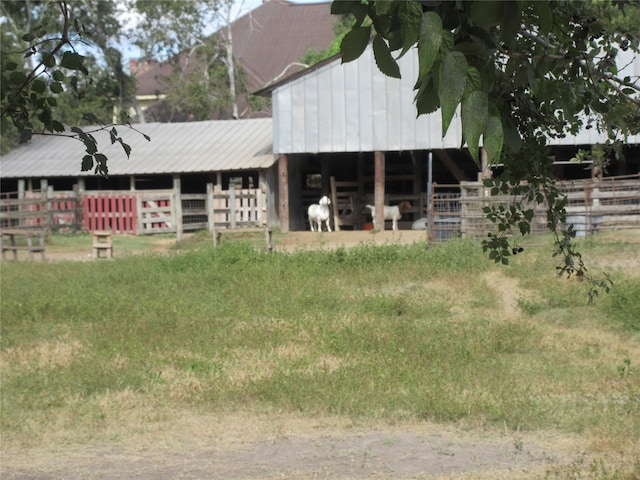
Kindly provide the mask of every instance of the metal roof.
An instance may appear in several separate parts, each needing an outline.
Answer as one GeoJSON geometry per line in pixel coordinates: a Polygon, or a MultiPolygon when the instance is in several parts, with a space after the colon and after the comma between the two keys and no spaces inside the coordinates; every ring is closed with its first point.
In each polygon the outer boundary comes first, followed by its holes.
{"type": "MultiPolygon", "coordinates": [[[[274,150],[275,154],[374,151],[399,151],[460,148],[463,144],[460,115],[455,115],[445,137],[442,138],[441,111],[416,117],[414,84],[418,74],[417,49],[412,49],[398,61],[402,79],[385,76],[376,65],[371,44],[356,61],[342,64],[340,56],[257,92],[261,94],[271,91],[274,126],[274,150]]],[[[606,141],[606,135],[599,134],[595,128],[559,139],[549,139],[549,145],[589,145],[606,141]]],[[[640,58],[621,53],[618,60],[622,69],[620,75],[638,75],[640,58]]],[[[626,140],[630,144],[640,144],[640,135],[633,135],[626,140]]]]}
{"type": "MultiPolygon", "coordinates": [[[[119,143],[112,145],[106,131],[93,134],[99,142],[99,151],[108,156],[109,175],[164,174],[199,172],[211,172],[267,168],[273,165],[275,158],[272,151],[272,119],[249,119],[245,120],[227,120],[181,123],[165,123],[133,124],[135,128],[150,137],[151,141],[146,141],[142,135],[125,127],[117,127],[118,133],[132,149],[129,159],[119,143]]],[[[30,143],[18,147],[0,158],[0,176],[4,178],[53,177],[74,177],[93,174],[93,172],[81,172],[81,160],[85,153],[83,143],[72,139],[49,136],[36,136],[30,143]]]]}

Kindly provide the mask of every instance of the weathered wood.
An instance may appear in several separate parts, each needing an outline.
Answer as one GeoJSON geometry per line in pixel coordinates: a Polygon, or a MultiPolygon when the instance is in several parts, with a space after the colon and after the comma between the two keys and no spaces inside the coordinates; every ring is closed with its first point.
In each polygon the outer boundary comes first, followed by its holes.
{"type": "Polygon", "coordinates": [[[93,236],[93,254],[94,258],[113,258],[113,254],[112,233],[111,231],[104,230],[102,231],[96,231],[92,232],[93,236]],[[101,256],[102,253],[105,253],[106,257],[101,256]]]}
{"type": "Polygon", "coordinates": [[[378,230],[384,231],[385,227],[384,216],[385,181],[385,154],[377,150],[374,155],[374,173],[375,177],[374,186],[374,193],[375,217],[374,222],[378,230]]]}
{"type": "Polygon", "coordinates": [[[288,160],[286,155],[280,155],[278,162],[279,190],[279,211],[280,227],[283,232],[288,232],[290,227],[289,218],[289,191],[288,168],[288,160]]]}
{"type": "Polygon", "coordinates": [[[42,260],[45,261],[45,247],[44,240],[45,232],[42,230],[16,229],[3,229],[0,235],[0,247],[2,259],[6,260],[5,252],[9,251],[13,252],[13,256],[14,260],[18,261],[18,251],[28,251],[30,261],[34,259],[33,253],[41,253],[42,260]],[[26,245],[17,245],[17,239],[26,239],[26,245]],[[39,242],[36,244],[32,243],[34,238],[39,242]],[[7,245],[7,239],[9,242],[7,245]]]}

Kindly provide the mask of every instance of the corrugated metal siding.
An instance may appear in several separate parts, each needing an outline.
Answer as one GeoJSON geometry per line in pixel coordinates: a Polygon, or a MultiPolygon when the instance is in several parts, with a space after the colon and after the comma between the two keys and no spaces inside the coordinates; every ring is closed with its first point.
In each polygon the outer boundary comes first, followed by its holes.
{"type": "MultiPolygon", "coordinates": [[[[164,124],[157,123],[133,125],[152,139],[148,143],[140,134],[123,127],[118,127],[118,132],[132,148],[131,156],[128,160],[119,144],[111,145],[108,134],[100,132],[93,135],[98,139],[100,151],[109,157],[108,167],[110,175],[157,174],[222,171],[267,168],[274,164],[275,158],[272,152],[272,119],[233,120],[164,124]]],[[[91,175],[92,172],[80,172],[80,166],[84,151],[83,145],[78,141],[56,137],[35,137],[31,143],[19,147],[0,158],[0,176],[8,178],[51,177],[91,175]]]]}
{"type": "MultiPolygon", "coordinates": [[[[378,70],[371,44],[358,60],[343,65],[340,58],[278,87],[273,90],[274,150],[275,154],[302,153],[377,151],[397,151],[460,148],[462,144],[460,115],[455,116],[446,135],[442,138],[441,111],[416,118],[413,87],[418,73],[417,50],[413,49],[399,60],[402,79],[389,78],[378,70]]],[[[582,131],[578,135],[550,141],[553,145],[587,145],[605,141],[607,137],[592,129],[582,131]]],[[[640,75],[640,59],[622,52],[618,62],[622,66],[631,64],[622,75],[640,75]]],[[[627,139],[630,144],[640,144],[640,134],[627,139]]]]}

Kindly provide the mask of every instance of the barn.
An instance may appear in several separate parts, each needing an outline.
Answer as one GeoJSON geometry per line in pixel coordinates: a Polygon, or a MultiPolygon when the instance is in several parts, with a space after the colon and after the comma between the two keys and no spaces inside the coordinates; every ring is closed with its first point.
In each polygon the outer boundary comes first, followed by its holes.
{"type": "MultiPolygon", "coordinates": [[[[380,73],[370,45],[356,61],[343,64],[339,55],[257,92],[272,97],[274,154],[278,157],[279,199],[280,222],[284,229],[299,230],[306,228],[306,206],[324,195],[332,195],[334,202],[334,221],[338,228],[361,228],[370,220],[363,206],[379,199],[388,205],[407,199],[414,205],[404,219],[403,228],[411,228],[412,223],[433,213],[436,230],[439,223],[456,234],[472,233],[477,223],[483,229],[480,209],[487,198],[479,180],[492,173],[485,160],[479,169],[463,145],[460,118],[455,116],[445,138],[441,136],[442,127],[440,112],[416,118],[413,88],[418,71],[417,52],[414,48],[399,60],[401,79],[390,78],[380,73]]],[[[617,220],[621,211],[628,213],[624,225],[640,226],[640,135],[628,137],[626,149],[626,162],[611,165],[608,171],[609,178],[598,185],[593,184],[591,166],[571,161],[577,150],[607,140],[593,129],[585,129],[577,135],[551,142],[557,159],[554,168],[558,179],[567,181],[563,187],[577,216],[602,216],[608,212],[592,210],[605,204],[621,207],[612,214],[617,220]],[[626,192],[617,198],[612,192],[617,190],[626,192]]],[[[630,65],[628,75],[640,75],[640,58],[621,58],[621,65],[630,65]]]]}
{"type": "Polygon", "coordinates": [[[75,140],[51,136],[37,137],[0,158],[3,226],[28,223],[37,225],[45,223],[55,228],[82,228],[90,230],[110,230],[116,233],[148,233],[179,232],[217,227],[265,225],[278,219],[274,207],[276,193],[270,188],[275,182],[274,157],[272,151],[272,119],[249,119],[233,121],[211,121],[167,124],[157,123],[134,125],[135,129],[120,127],[118,132],[132,150],[129,158],[118,143],[112,144],[107,130],[93,133],[101,150],[108,158],[109,176],[95,175],[93,171],[81,172],[81,160],[85,153],[83,144],[75,140]]]}
{"type": "MultiPolygon", "coordinates": [[[[460,120],[457,116],[443,139],[439,112],[416,118],[412,89],[418,66],[415,49],[400,59],[401,79],[388,78],[378,70],[370,46],[357,61],[343,64],[337,56],[255,92],[272,97],[272,119],[135,125],[151,138],[151,143],[135,132],[121,131],[134,150],[129,160],[116,143],[105,150],[110,159],[108,179],[81,172],[82,144],[57,138],[38,138],[0,158],[1,191],[16,198],[41,197],[54,225],[70,223],[63,213],[57,213],[57,198],[80,197],[84,229],[106,228],[115,232],[138,233],[175,232],[208,228],[270,225],[285,231],[307,229],[306,207],[324,195],[332,196],[333,226],[342,229],[366,229],[372,220],[365,204],[395,204],[404,199],[413,204],[399,224],[405,230],[427,218],[432,220],[430,232],[438,239],[485,233],[487,226],[481,209],[491,200],[479,180],[493,173],[485,161],[479,169],[462,144],[460,120]]],[[[578,150],[605,140],[593,128],[554,142],[555,169],[561,188],[569,197],[569,214],[586,232],[599,228],[640,228],[640,135],[628,137],[625,149],[626,162],[611,165],[605,179],[592,178],[591,166],[571,161],[578,150]]],[[[10,224],[13,207],[4,200],[3,223],[10,224]]],[[[628,60],[634,75],[640,75],[640,60],[628,60]]],[[[534,225],[544,229],[543,210],[534,225]]],[[[110,144],[107,134],[100,144],[110,144]]]]}

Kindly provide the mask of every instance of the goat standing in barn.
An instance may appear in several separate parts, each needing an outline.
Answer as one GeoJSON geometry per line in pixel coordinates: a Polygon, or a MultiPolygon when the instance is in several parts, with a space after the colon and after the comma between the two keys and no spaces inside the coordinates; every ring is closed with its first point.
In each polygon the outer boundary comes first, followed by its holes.
{"type": "Polygon", "coordinates": [[[329,224],[330,216],[330,211],[329,206],[331,202],[327,196],[323,196],[320,200],[318,204],[313,204],[309,206],[308,211],[309,222],[311,231],[316,231],[315,227],[317,224],[317,231],[322,231],[322,223],[324,220],[328,232],[331,232],[330,222],[329,224]]]}
{"type": "MultiPolygon", "coordinates": [[[[392,220],[392,227],[393,231],[398,230],[398,220],[400,220],[403,214],[407,211],[412,207],[411,203],[407,201],[401,201],[398,205],[390,206],[384,205],[384,220],[392,220]]],[[[376,229],[375,220],[375,206],[371,205],[365,205],[370,211],[373,219],[374,227],[376,229]]]]}

